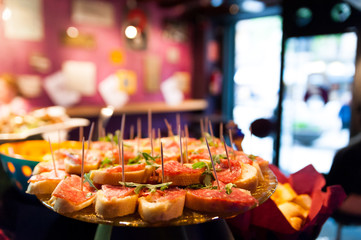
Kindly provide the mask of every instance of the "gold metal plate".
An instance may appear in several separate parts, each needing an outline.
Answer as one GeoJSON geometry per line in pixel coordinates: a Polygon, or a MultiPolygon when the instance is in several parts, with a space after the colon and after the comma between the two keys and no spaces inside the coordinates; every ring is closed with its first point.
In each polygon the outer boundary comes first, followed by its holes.
{"type": "MultiPolygon", "coordinates": [[[[168,221],[164,222],[150,223],[142,220],[139,214],[135,213],[131,215],[110,219],[103,219],[96,216],[94,209],[94,205],[91,206],[76,212],[68,214],[61,214],[64,216],[86,222],[100,224],[106,224],[116,226],[143,227],[154,227],[175,226],[179,226],[197,224],[206,222],[222,218],[230,218],[249,210],[255,207],[255,206],[248,209],[242,212],[237,212],[230,214],[224,215],[217,213],[210,213],[198,212],[185,208],[181,217],[168,221]]],[[[277,179],[273,172],[269,168],[263,172],[264,176],[264,181],[261,181],[256,190],[252,195],[259,201],[259,205],[265,202],[274,192],[277,186],[277,179]]],[[[52,207],[48,202],[51,196],[47,195],[39,195],[38,198],[45,206],[54,211],[52,207]]]]}

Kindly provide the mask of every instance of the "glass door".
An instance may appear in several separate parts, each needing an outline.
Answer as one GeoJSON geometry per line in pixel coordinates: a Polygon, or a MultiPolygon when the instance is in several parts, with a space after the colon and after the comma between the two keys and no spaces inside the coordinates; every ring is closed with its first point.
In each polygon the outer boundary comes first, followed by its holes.
{"type": "Polygon", "coordinates": [[[279,163],[281,170],[287,173],[292,173],[310,164],[314,166],[320,173],[328,173],[336,150],[345,146],[349,141],[349,127],[351,114],[350,107],[352,92],[352,86],[355,69],[355,58],[357,37],[355,33],[348,33],[305,37],[289,38],[286,43],[285,54],[284,81],[285,90],[282,105],[283,109],[282,116],[280,159],[279,163]]]}
{"type": "Polygon", "coordinates": [[[244,153],[258,155],[271,162],[273,158],[273,150],[274,138],[272,134],[262,137],[258,137],[251,133],[250,126],[255,120],[262,119],[273,119],[277,105],[278,99],[280,72],[280,61],[282,34],[282,18],[278,15],[244,20],[240,20],[236,25],[235,58],[235,69],[236,71],[234,79],[235,93],[235,103],[233,111],[233,118],[235,122],[245,135],[242,145],[244,153]]]}

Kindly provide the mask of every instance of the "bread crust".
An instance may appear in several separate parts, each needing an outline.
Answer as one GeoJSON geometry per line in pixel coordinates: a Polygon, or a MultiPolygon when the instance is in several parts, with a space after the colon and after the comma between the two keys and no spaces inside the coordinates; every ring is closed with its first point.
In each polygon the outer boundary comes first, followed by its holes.
{"type": "Polygon", "coordinates": [[[96,195],[95,206],[95,211],[97,216],[101,218],[110,218],[119,217],[127,215],[132,214],[135,212],[137,204],[138,196],[137,194],[133,194],[129,196],[118,198],[114,197],[109,200],[105,197],[103,190],[99,190],[96,195]]]}
{"type": "Polygon", "coordinates": [[[59,198],[54,196],[53,195],[49,201],[50,205],[52,205],[54,210],[59,213],[69,213],[73,212],[78,211],[89,206],[93,203],[96,196],[96,194],[93,194],[93,196],[84,202],[80,204],[76,204],[72,202],[65,199],[59,198]]]}
{"type": "Polygon", "coordinates": [[[234,181],[233,183],[239,188],[248,190],[252,192],[254,192],[256,189],[258,185],[258,174],[257,169],[253,166],[249,164],[246,164],[242,163],[241,172],[242,170],[240,178],[234,181]]]}
{"type": "MultiPolygon", "coordinates": [[[[81,173],[81,165],[75,164],[74,164],[70,161],[67,159],[64,160],[65,167],[65,171],[70,174],[75,174],[80,175],[81,173]]],[[[91,164],[84,164],[84,173],[87,173],[91,171],[91,170],[95,170],[98,169],[99,165],[99,162],[91,164]]]]}
{"type": "Polygon", "coordinates": [[[140,197],[138,200],[139,204],[138,208],[138,212],[143,220],[148,222],[152,222],[167,221],[178,217],[182,215],[185,201],[185,194],[175,198],[167,201],[151,202],[149,197],[140,197]]]}
{"type": "MultiPolygon", "coordinates": [[[[208,198],[205,198],[192,193],[191,191],[187,191],[185,205],[186,207],[196,211],[205,212],[224,213],[235,212],[235,213],[243,211],[249,208],[249,206],[244,206],[238,205],[231,201],[227,201],[208,198]]],[[[251,194],[246,190],[239,189],[246,192],[248,193],[246,194],[251,194]]]]}
{"type": "Polygon", "coordinates": [[[31,194],[37,195],[40,194],[51,194],[59,183],[60,183],[61,179],[48,179],[50,180],[45,180],[34,182],[30,182],[26,191],[26,193],[31,194]]]}

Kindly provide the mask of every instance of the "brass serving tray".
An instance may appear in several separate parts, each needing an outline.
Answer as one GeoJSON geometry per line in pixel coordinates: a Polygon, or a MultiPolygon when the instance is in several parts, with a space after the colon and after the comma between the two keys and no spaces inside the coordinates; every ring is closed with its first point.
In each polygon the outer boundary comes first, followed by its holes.
{"type": "MultiPolygon", "coordinates": [[[[131,215],[109,219],[103,219],[96,216],[93,203],[91,206],[76,212],[67,214],[60,214],[62,215],[74,219],[86,222],[100,224],[104,224],[116,226],[141,227],[154,227],[177,226],[182,226],[202,223],[222,218],[223,219],[230,218],[256,207],[256,206],[251,207],[241,212],[237,212],[229,214],[210,213],[198,212],[189,209],[185,207],[181,217],[168,221],[163,222],[151,223],[142,220],[139,214],[135,213],[131,215]]],[[[277,179],[273,172],[269,168],[263,172],[264,176],[264,181],[261,181],[256,190],[252,195],[258,200],[259,205],[265,202],[274,192],[277,186],[277,179]]],[[[50,195],[37,195],[38,198],[45,206],[54,211],[53,207],[49,203],[50,195]]]]}

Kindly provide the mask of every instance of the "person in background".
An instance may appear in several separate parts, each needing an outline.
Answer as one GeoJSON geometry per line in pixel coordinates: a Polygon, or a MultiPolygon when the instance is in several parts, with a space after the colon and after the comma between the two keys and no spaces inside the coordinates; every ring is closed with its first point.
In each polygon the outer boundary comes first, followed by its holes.
{"type": "Polygon", "coordinates": [[[22,115],[29,111],[29,106],[26,100],[22,97],[18,87],[16,77],[11,74],[5,73],[0,75],[0,119],[5,118],[13,114],[18,115],[22,115]]]}

